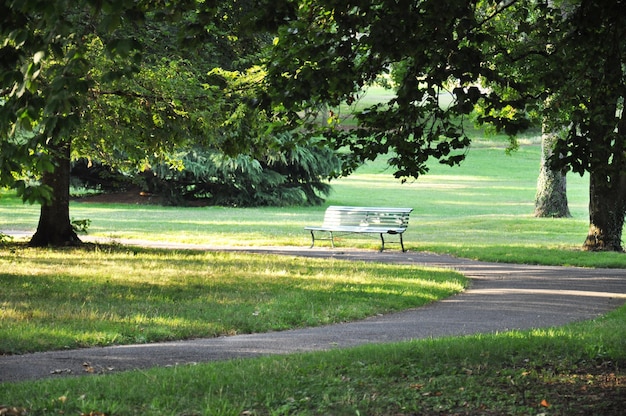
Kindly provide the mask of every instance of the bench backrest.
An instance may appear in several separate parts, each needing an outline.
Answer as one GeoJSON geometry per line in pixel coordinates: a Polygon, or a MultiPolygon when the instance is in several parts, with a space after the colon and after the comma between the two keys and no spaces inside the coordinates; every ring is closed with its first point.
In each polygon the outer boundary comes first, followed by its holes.
{"type": "Polygon", "coordinates": [[[413,208],[370,207],[329,206],[325,211],[324,222],[324,226],[330,227],[347,226],[378,227],[376,226],[384,227],[405,228],[408,226],[409,216],[413,208]]]}

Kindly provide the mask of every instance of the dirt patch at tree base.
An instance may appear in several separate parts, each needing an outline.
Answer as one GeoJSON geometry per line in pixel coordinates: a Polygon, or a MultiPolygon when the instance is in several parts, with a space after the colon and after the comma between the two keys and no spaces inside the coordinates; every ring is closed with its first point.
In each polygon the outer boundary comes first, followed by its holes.
{"type": "Polygon", "coordinates": [[[138,189],[134,189],[130,190],[117,192],[110,192],[92,195],[81,196],[72,198],[72,201],[83,203],[101,203],[105,204],[109,203],[114,204],[153,205],[164,205],[164,199],[161,195],[144,192],[138,189]]]}
{"type": "Polygon", "coordinates": [[[145,192],[137,189],[117,192],[111,192],[77,197],[73,197],[72,201],[80,203],[121,204],[138,205],[178,206],[181,207],[202,207],[212,205],[206,200],[199,200],[181,201],[177,205],[166,199],[163,195],[159,194],[145,192]]]}

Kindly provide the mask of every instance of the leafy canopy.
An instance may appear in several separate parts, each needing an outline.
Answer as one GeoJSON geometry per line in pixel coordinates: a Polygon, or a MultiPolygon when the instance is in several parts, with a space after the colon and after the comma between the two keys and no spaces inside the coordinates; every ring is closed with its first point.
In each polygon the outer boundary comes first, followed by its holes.
{"type": "MultiPolygon", "coordinates": [[[[619,0],[592,1],[588,0],[424,0],[418,1],[366,0],[282,0],[277,7],[283,14],[279,17],[260,16],[268,26],[278,26],[278,33],[272,55],[267,60],[268,82],[273,88],[272,99],[281,103],[306,125],[320,119],[319,114],[328,108],[323,105],[351,104],[366,86],[395,69],[396,95],[388,102],[359,111],[357,128],[345,130],[333,124],[324,127],[323,132],[334,147],[347,149],[347,173],[364,161],[389,153],[398,178],[416,177],[427,171],[427,161],[432,158],[449,165],[460,163],[470,143],[463,130],[464,122],[472,111],[479,109],[478,122],[487,123],[512,136],[539,121],[546,121],[554,128],[565,127],[571,132],[559,149],[564,158],[554,162],[581,172],[606,166],[618,153],[607,152],[618,128],[616,118],[624,98],[623,88],[625,7],[619,0]]],[[[259,0],[264,7],[269,6],[269,0],[259,0]]]]}
{"type": "Polygon", "coordinates": [[[225,122],[223,90],[212,84],[209,72],[213,67],[226,65],[230,68],[247,65],[264,41],[256,36],[235,36],[233,18],[242,13],[235,2],[222,3],[186,0],[170,1],[40,1],[4,2],[0,7],[0,55],[3,59],[0,68],[0,89],[3,97],[0,103],[0,186],[12,185],[18,188],[25,199],[33,202],[49,199],[50,189],[23,179],[54,171],[59,162],[53,144],[72,142],[74,155],[138,166],[155,156],[166,159],[176,146],[207,141],[216,136],[215,130],[225,122]],[[201,21],[210,15],[212,24],[201,21]]]}

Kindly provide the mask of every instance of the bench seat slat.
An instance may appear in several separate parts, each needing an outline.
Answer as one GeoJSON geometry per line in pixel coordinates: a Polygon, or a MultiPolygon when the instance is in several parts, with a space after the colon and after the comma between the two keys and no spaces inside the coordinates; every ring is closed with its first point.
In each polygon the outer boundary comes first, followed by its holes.
{"type": "Polygon", "coordinates": [[[348,232],[361,233],[388,233],[393,234],[402,233],[406,231],[406,227],[399,228],[387,227],[378,227],[356,226],[339,226],[335,227],[317,226],[308,226],[304,228],[307,230],[322,231],[348,232]]]}

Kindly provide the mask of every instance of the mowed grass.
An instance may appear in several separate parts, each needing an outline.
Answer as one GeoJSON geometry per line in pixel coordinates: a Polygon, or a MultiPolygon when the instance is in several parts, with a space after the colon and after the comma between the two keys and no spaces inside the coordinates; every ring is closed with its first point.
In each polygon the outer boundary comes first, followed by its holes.
{"type": "Polygon", "coordinates": [[[0,355],[59,349],[148,342],[274,331],[362,319],[369,316],[421,306],[458,292],[464,288],[466,280],[455,272],[396,265],[236,253],[134,249],[112,246],[91,246],[81,249],[32,249],[12,246],[0,250],[0,355]]]}
{"type": "Polygon", "coordinates": [[[371,345],[343,350],[183,366],[102,376],[73,377],[33,382],[4,384],[0,386],[0,401],[14,405],[18,414],[133,415],[462,415],[622,415],[626,404],[626,344],[626,307],[603,318],[562,327],[453,338],[432,339],[384,345],[371,345]]]}

